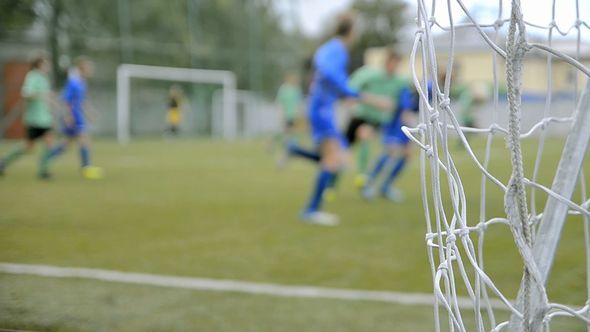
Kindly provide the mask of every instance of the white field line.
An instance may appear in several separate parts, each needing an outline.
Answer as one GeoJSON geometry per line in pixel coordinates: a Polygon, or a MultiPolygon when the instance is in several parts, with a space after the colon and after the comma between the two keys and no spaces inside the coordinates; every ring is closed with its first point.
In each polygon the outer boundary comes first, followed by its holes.
{"type": "MultiPolygon", "coordinates": [[[[227,280],[170,276],[85,268],[73,268],[42,265],[0,263],[0,273],[27,275],[61,278],[76,278],[145,285],[207,291],[234,292],[285,297],[336,299],[340,300],[385,302],[406,305],[434,305],[434,299],[433,294],[423,293],[409,293],[385,291],[377,291],[342,289],[307,286],[295,286],[227,280]]],[[[459,307],[472,310],[473,304],[469,298],[459,296],[459,307]]],[[[503,309],[507,308],[499,301],[492,301],[492,307],[496,309],[503,309]]]]}

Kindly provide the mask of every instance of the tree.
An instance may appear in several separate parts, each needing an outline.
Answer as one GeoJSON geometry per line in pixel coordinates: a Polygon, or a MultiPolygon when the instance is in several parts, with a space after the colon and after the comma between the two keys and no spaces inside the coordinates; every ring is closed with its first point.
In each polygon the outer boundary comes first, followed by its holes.
{"type": "Polygon", "coordinates": [[[14,29],[22,29],[23,27],[27,27],[33,22],[36,17],[35,5],[36,1],[34,0],[2,0],[0,3],[0,35],[3,35],[14,29]]]}
{"type": "MultiPolygon", "coordinates": [[[[239,88],[273,93],[282,77],[282,73],[300,62],[301,49],[297,47],[303,37],[283,30],[278,14],[269,0],[121,0],[99,1],[61,0],[1,0],[0,13],[12,13],[11,25],[28,26],[37,19],[45,24],[49,50],[56,65],[58,60],[83,54],[90,55],[103,65],[115,66],[120,62],[183,67],[195,66],[202,68],[231,70],[237,74],[239,88]],[[44,8],[42,14],[37,8],[44,8]]],[[[0,19],[1,25],[9,24],[0,19]]]]}
{"type": "Polygon", "coordinates": [[[369,48],[387,46],[392,47],[396,45],[399,39],[398,33],[402,27],[408,23],[408,19],[404,18],[404,14],[407,4],[401,0],[355,0],[351,8],[357,13],[360,26],[360,34],[359,39],[355,46],[351,51],[351,69],[357,68],[363,64],[363,59],[365,51],[369,48]]]}

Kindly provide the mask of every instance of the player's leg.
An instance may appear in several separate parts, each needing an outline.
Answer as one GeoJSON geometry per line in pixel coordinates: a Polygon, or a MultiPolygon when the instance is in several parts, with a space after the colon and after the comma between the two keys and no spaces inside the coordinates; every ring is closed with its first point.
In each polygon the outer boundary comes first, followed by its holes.
{"type": "Polygon", "coordinates": [[[357,188],[362,188],[366,184],[368,177],[368,165],[370,157],[370,144],[371,140],[374,135],[374,129],[368,124],[362,124],[356,131],[356,135],[358,143],[357,160],[357,174],[355,177],[354,183],[357,188]]]}
{"type": "Polygon", "coordinates": [[[385,179],[381,187],[380,191],[383,196],[388,199],[395,202],[399,202],[403,201],[404,197],[402,192],[392,187],[393,183],[398,177],[404,169],[410,157],[411,153],[411,149],[410,145],[406,142],[402,143],[404,144],[394,145],[391,148],[390,154],[395,161],[394,162],[390,171],[388,175],[385,179]]]}
{"type": "Polygon", "coordinates": [[[377,180],[382,172],[386,167],[386,165],[391,164],[392,159],[389,152],[389,145],[385,145],[384,151],[376,160],[372,170],[369,174],[366,182],[364,186],[362,191],[362,195],[365,199],[370,200],[374,199],[376,193],[375,184],[377,180]]]}
{"type": "Polygon", "coordinates": [[[91,166],[90,151],[90,141],[88,135],[85,133],[80,133],[77,138],[79,149],[80,164],[82,169],[86,167],[91,166]]]}
{"type": "Polygon", "coordinates": [[[315,162],[320,162],[320,152],[313,150],[303,148],[297,144],[293,142],[289,142],[286,147],[287,153],[291,158],[293,156],[302,158],[315,162]]]}
{"type": "Polygon", "coordinates": [[[26,137],[24,141],[16,145],[16,146],[0,159],[0,176],[3,176],[7,167],[19,159],[23,156],[33,151],[34,145],[35,140],[40,137],[40,128],[32,127],[28,127],[26,130],[26,137]]]}
{"type": "MultiPolygon", "coordinates": [[[[358,132],[361,127],[365,125],[365,120],[355,117],[350,120],[345,133],[346,143],[347,148],[352,148],[355,144],[359,142],[359,137],[358,132]]],[[[340,178],[341,178],[342,169],[339,169],[334,176],[331,181],[328,187],[324,193],[324,199],[329,202],[334,201],[337,196],[337,190],[340,178]]]]}
{"type": "Polygon", "coordinates": [[[334,225],[339,222],[336,216],[321,212],[321,209],[324,193],[329,186],[340,167],[342,163],[341,147],[341,143],[338,138],[332,137],[322,141],[320,145],[320,149],[322,157],[320,167],[310,199],[302,215],[303,220],[319,224],[328,225],[334,225]]]}
{"type": "Polygon", "coordinates": [[[51,152],[54,145],[54,137],[52,132],[49,128],[45,133],[42,138],[43,142],[43,150],[40,157],[39,162],[39,170],[38,174],[39,178],[44,179],[50,179],[50,174],[48,170],[49,162],[49,156],[51,152]]]}
{"type": "Polygon", "coordinates": [[[40,177],[45,178],[50,177],[49,167],[51,162],[55,159],[60,156],[66,151],[70,144],[76,140],[79,131],[75,128],[71,128],[67,127],[63,129],[63,133],[66,139],[56,144],[51,145],[47,152],[42,156],[40,164],[41,164],[40,177]]]}
{"type": "Polygon", "coordinates": [[[81,168],[83,177],[87,179],[94,180],[102,178],[102,174],[103,172],[101,168],[92,165],[91,161],[90,144],[90,137],[84,130],[78,135],[77,139],[79,147],[79,152],[81,168]]]}

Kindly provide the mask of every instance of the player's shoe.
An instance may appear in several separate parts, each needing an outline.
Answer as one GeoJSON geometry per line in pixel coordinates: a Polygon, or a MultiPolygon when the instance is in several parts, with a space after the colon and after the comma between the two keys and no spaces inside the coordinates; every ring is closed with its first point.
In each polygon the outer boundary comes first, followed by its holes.
{"type": "Polygon", "coordinates": [[[367,183],[368,179],[367,175],[360,173],[355,176],[353,181],[354,185],[357,189],[363,189],[367,183]]]}
{"type": "Polygon", "coordinates": [[[50,173],[46,171],[38,173],[38,177],[41,181],[42,180],[46,181],[51,180],[52,177],[50,173]]]}
{"type": "Polygon", "coordinates": [[[395,188],[392,188],[381,192],[381,195],[386,199],[392,202],[397,203],[401,203],[405,200],[405,196],[403,192],[395,188]]]}
{"type": "Polygon", "coordinates": [[[333,188],[326,188],[323,195],[323,199],[327,202],[333,202],[336,200],[337,196],[337,191],[333,188]]]}
{"type": "Polygon", "coordinates": [[[287,166],[288,162],[291,157],[292,153],[291,152],[292,148],[292,144],[291,142],[287,142],[284,146],[283,150],[280,153],[276,161],[276,163],[277,169],[281,170],[285,168],[287,166]]]}
{"type": "Polygon", "coordinates": [[[339,224],[339,219],[336,215],[325,212],[319,211],[313,212],[304,212],[301,216],[302,222],[316,225],[327,226],[335,226],[339,224]]]}
{"type": "Polygon", "coordinates": [[[94,166],[87,166],[82,169],[82,174],[85,179],[92,180],[97,180],[102,178],[103,176],[103,172],[102,168],[94,166]]]}
{"type": "Polygon", "coordinates": [[[287,165],[290,158],[290,154],[288,150],[288,148],[287,148],[283,150],[285,151],[281,151],[276,161],[276,166],[278,170],[283,170],[287,165]]]}
{"type": "Polygon", "coordinates": [[[376,192],[373,186],[365,185],[361,192],[362,197],[366,200],[369,201],[373,201],[377,195],[376,196],[376,192]]]}

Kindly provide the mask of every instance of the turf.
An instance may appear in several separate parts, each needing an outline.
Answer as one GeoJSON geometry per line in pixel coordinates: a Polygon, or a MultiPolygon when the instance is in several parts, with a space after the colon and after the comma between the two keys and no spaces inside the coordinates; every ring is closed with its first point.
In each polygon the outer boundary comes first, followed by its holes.
{"type": "MultiPolygon", "coordinates": [[[[77,168],[77,155],[72,152],[55,164],[53,181],[42,182],[35,179],[35,159],[21,160],[0,181],[0,229],[0,261],[86,267],[150,273],[361,289],[431,292],[432,284],[424,241],[425,225],[420,190],[418,159],[411,163],[398,185],[407,195],[407,203],[395,205],[384,201],[364,202],[352,186],[352,171],[342,179],[337,200],[326,207],[342,216],[342,225],[335,228],[320,228],[300,223],[296,217],[307,198],[315,173],[313,166],[301,161],[293,161],[282,173],[276,170],[272,157],[265,153],[263,141],[244,141],[231,144],[206,140],[137,141],[123,148],[111,141],[98,141],[93,148],[94,161],[106,170],[106,179],[94,182],[82,181],[77,168]]],[[[19,301],[3,295],[0,325],[15,327],[39,326],[60,330],[78,330],[66,320],[51,320],[56,312],[41,308],[39,296],[64,306],[74,306],[60,289],[70,288],[94,298],[104,292],[121,295],[122,301],[131,301],[136,291],[143,296],[121,313],[99,305],[102,314],[82,329],[97,330],[96,324],[114,321],[121,315],[122,325],[107,325],[117,330],[140,330],[142,326],[157,326],[137,317],[150,315],[169,297],[196,310],[164,305],[161,312],[186,329],[197,324],[190,318],[200,310],[209,310],[212,322],[202,330],[232,331],[241,326],[245,331],[268,330],[282,323],[297,330],[315,326],[333,326],[335,330],[379,331],[395,325],[395,319],[407,316],[421,326],[431,326],[429,308],[403,308],[386,304],[341,304],[336,301],[289,300],[264,297],[164,290],[144,287],[132,287],[88,281],[71,281],[2,276],[2,289],[13,288],[20,294],[19,301]],[[275,307],[281,313],[267,322],[264,312],[275,307]],[[233,314],[239,306],[253,307],[251,314],[233,314]],[[288,319],[289,312],[304,312],[298,321],[288,319]],[[34,287],[46,289],[40,296],[34,287]],[[357,320],[346,318],[359,314],[357,320]]],[[[585,300],[585,267],[583,251],[582,223],[575,219],[565,228],[550,286],[550,297],[554,302],[581,303],[585,300]]],[[[509,230],[501,226],[489,228],[486,238],[486,267],[500,287],[508,294],[515,294],[522,271],[509,230]]],[[[472,200],[478,202],[480,174],[470,163],[466,155],[459,151],[458,160],[462,178],[472,200]]],[[[548,185],[563,142],[555,140],[546,145],[540,179],[548,185]]],[[[495,142],[491,168],[505,181],[509,174],[502,142],[495,142]]],[[[489,215],[503,215],[501,192],[490,185],[487,197],[489,215]]],[[[94,306],[77,306],[70,317],[74,320],[92,316],[94,306]]],[[[529,172],[536,145],[532,142],[524,144],[529,172]]],[[[480,212],[474,207],[468,211],[469,218],[476,221],[480,212]]],[[[3,143],[0,152],[5,152],[9,146],[3,143]]],[[[483,142],[474,141],[476,147],[483,147],[483,142]]]]}

